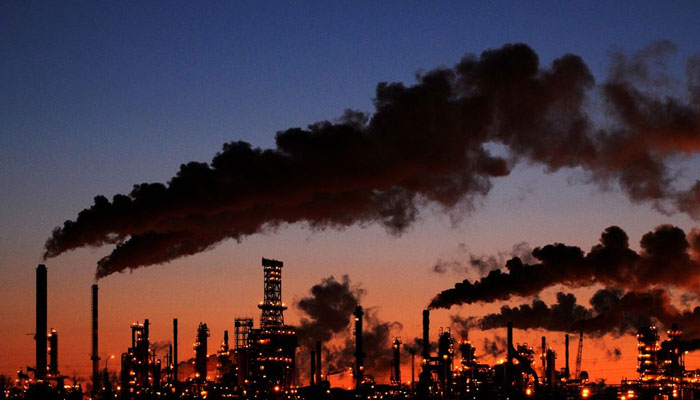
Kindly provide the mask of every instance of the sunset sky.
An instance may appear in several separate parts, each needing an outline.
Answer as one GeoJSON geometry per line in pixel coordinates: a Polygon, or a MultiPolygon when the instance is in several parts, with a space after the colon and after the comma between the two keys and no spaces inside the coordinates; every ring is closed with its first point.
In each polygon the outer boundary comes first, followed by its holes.
{"type": "MultiPolygon", "coordinates": [[[[336,121],[347,108],[373,114],[376,85],[380,82],[416,83],[416,75],[440,67],[453,68],[464,56],[522,41],[538,54],[541,68],[548,68],[554,59],[573,52],[584,60],[598,84],[606,80],[614,53],[633,54],[662,39],[672,42],[677,50],[668,57],[668,80],[660,90],[686,97],[686,60],[700,53],[700,6],[696,1],[640,2],[469,2],[211,2],[205,7],[193,2],[72,2],[68,5],[8,0],[0,5],[0,353],[0,374],[14,375],[18,368],[34,364],[34,276],[51,231],[93,204],[95,195],[128,194],[136,183],[169,181],[184,162],[210,162],[226,142],[242,140],[264,149],[275,148],[275,132],[320,121],[336,121]]],[[[367,292],[360,301],[365,308],[374,308],[381,320],[403,324],[394,334],[408,340],[420,334],[421,312],[436,294],[467,278],[478,279],[481,272],[472,268],[435,273],[432,268],[439,260],[464,265],[470,256],[509,254],[515,245],[525,242],[532,248],[558,242],[590,250],[605,228],[615,224],[628,232],[631,249],[638,250],[641,236],[662,224],[673,224],[688,233],[699,224],[688,215],[672,208],[660,213],[647,201],[633,202],[614,180],[603,186],[580,167],[552,170],[523,158],[511,165],[510,175],[492,178],[489,192],[446,212],[432,202],[421,208],[418,220],[396,236],[374,221],[341,228],[316,229],[304,223],[286,224],[236,240],[229,239],[203,253],[100,278],[100,354],[103,360],[127,350],[132,322],[150,318],[153,341],[170,340],[172,317],[180,318],[180,359],[190,358],[198,322],[206,322],[211,330],[210,349],[216,349],[226,328],[233,334],[233,318],[248,316],[258,319],[263,287],[261,257],[284,260],[283,287],[287,323],[297,324],[301,315],[293,305],[325,277],[348,275],[351,282],[367,292]]],[[[88,377],[90,369],[90,285],[95,282],[96,262],[111,253],[113,245],[77,248],[48,259],[48,325],[58,330],[61,373],[88,377]]],[[[583,366],[594,379],[636,378],[636,350],[634,336],[606,337],[585,340],[583,366]]],[[[700,147],[690,147],[669,161],[674,186],[689,188],[700,176],[700,147]]],[[[478,316],[498,310],[501,305],[528,303],[532,298],[514,298],[505,303],[464,305],[433,312],[431,338],[436,341],[439,326],[449,327],[451,315],[478,316]]],[[[545,334],[563,362],[563,333],[518,330],[514,340],[537,345],[545,334]]],[[[598,286],[573,290],[558,285],[542,292],[539,297],[549,303],[558,291],[573,292],[584,306],[598,286]]],[[[484,337],[505,336],[504,330],[470,331],[470,337],[485,362],[494,360],[483,351],[484,337]]],[[[509,148],[489,142],[492,153],[508,158],[509,148]]],[[[700,368],[700,352],[687,355],[688,367],[700,368]]],[[[577,342],[572,340],[572,369],[577,342]]],[[[591,120],[606,119],[593,113],[591,120]]]]}

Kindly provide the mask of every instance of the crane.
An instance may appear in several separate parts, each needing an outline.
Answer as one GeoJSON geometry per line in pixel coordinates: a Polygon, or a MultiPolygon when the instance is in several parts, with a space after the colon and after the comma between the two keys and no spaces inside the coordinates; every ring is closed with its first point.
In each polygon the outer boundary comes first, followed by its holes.
{"type": "Polygon", "coordinates": [[[580,379],[581,367],[582,356],[583,344],[583,323],[581,326],[578,345],[578,349],[576,362],[575,379],[580,379]]]}

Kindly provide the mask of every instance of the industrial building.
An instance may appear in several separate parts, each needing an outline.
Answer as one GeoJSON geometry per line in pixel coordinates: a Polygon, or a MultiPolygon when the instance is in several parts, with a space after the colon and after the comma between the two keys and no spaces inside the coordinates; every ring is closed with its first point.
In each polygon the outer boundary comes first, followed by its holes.
{"type": "Polygon", "coordinates": [[[220,346],[210,352],[210,330],[205,322],[200,322],[194,336],[193,356],[187,361],[179,361],[179,320],[174,317],[172,342],[163,354],[157,354],[150,339],[150,323],[148,319],[131,325],[131,344],[121,356],[120,372],[116,381],[106,368],[99,370],[98,325],[98,286],[93,284],[91,292],[92,377],[87,392],[78,384],[67,385],[59,370],[59,336],[56,329],[47,330],[47,268],[40,264],[36,271],[36,365],[26,372],[19,370],[16,386],[0,394],[0,399],[223,399],[529,399],[645,399],[700,398],[700,371],[686,371],[684,354],[700,348],[700,340],[686,340],[679,326],[673,325],[666,333],[667,340],[662,341],[655,326],[641,327],[638,332],[637,378],[623,381],[618,385],[602,385],[589,382],[587,372],[581,369],[584,331],[580,329],[574,372],[570,370],[569,350],[570,336],[565,333],[562,366],[557,366],[558,355],[544,337],[537,351],[526,343],[516,343],[512,324],[508,322],[505,358],[492,365],[479,362],[478,349],[465,337],[457,340],[449,329],[439,328],[436,341],[431,341],[430,310],[423,310],[420,348],[405,345],[398,336],[386,344],[391,350],[390,380],[387,384],[378,384],[366,370],[366,362],[374,356],[366,351],[364,330],[365,310],[358,304],[354,311],[351,360],[342,360],[352,373],[353,388],[330,387],[329,376],[341,372],[347,372],[348,368],[322,373],[323,343],[317,340],[310,350],[308,385],[301,384],[296,366],[298,346],[296,329],[284,322],[285,305],[282,301],[282,261],[263,258],[263,300],[257,305],[261,312],[258,327],[250,317],[234,318],[234,344],[229,344],[229,330],[224,331],[220,346]],[[402,380],[402,347],[410,356],[411,380],[402,380]]]}

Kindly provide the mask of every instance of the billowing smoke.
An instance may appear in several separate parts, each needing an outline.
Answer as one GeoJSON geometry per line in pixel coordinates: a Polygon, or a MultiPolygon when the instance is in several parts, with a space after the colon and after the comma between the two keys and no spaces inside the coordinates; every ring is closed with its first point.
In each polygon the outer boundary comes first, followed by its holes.
{"type": "Polygon", "coordinates": [[[262,150],[242,141],[227,143],[210,163],[186,162],[168,183],[138,183],[128,195],[97,196],[93,205],[55,229],[46,244],[45,257],[54,257],[72,249],[116,243],[112,253],[98,261],[97,278],[117,272],[165,262],[202,252],[229,238],[240,241],[247,236],[273,229],[283,223],[305,223],[313,229],[339,228],[354,225],[381,224],[389,233],[400,234],[419,218],[421,208],[430,204],[457,217],[477,199],[488,194],[494,178],[508,175],[514,163],[520,161],[543,166],[548,171],[578,167],[604,187],[616,182],[632,201],[652,204],[659,210],[684,212],[695,218],[700,217],[700,181],[689,190],[677,189],[667,161],[686,155],[695,156],[700,148],[699,70],[689,62],[688,92],[676,98],[659,90],[664,70],[656,68],[675,46],[662,41],[630,57],[616,56],[608,79],[598,86],[583,59],[573,54],[562,55],[547,66],[541,66],[537,54],[525,44],[511,44],[476,55],[466,55],[454,68],[439,68],[417,76],[417,84],[378,83],[372,115],[350,110],[334,122],[325,121],[276,133],[276,148],[262,150]],[[509,151],[508,159],[492,155],[487,148],[496,142],[509,151]],[[591,119],[590,104],[602,104],[600,114],[591,119]]]}
{"type": "Polygon", "coordinates": [[[340,283],[332,276],[323,279],[321,283],[314,285],[310,290],[310,295],[299,300],[296,305],[303,315],[297,328],[297,334],[300,344],[307,347],[311,350],[317,341],[328,342],[333,336],[346,330],[352,319],[352,314],[359,302],[360,297],[364,294],[364,290],[352,287],[348,276],[344,275],[340,283]]]}
{"type": "Polygon", "coordinates": [[[526,263],[531,262],[535,262],[531,254],[532,250],[526,242],[521,242],[512,246],[511,252],[500,252],[495,255],[479,255],[468,252],[464,243],[459,243],[458,252],[462,257],[450,259],[439,259],[431,269],[433,272],[442,274],[451,271],[458,273],[464,274],[465,272],[476,271],[482,274],[498,269],[510,258],[517,257],[526,263]]]}
{"type": "Polygon", "coordinates": [[[586,254],[578,247],[557,243],[533,249],[532,256],[539,262],[535,264],[525,264],[517,257],[507,260],[504,270],[493,270],[478,281],[465,280],[456,284],[454,288],[443,291],[433,298],[430,304],[430,308],[449,308],[454,305],[507,300],[514,296],[532,296],[551,286],[562,284],[571,287],[581,287],[599,284],[608,287],[635,290],[645,290],[651,287],[674,286],[697,291],[700,287],[700,243],[698,231],[694,230],[687,236],[681,228],[664,224],[643,236],[640,243],[641,251],[638,253],[629,248],[628,236],[620,227],[610,226],[601,234],[600,243],[596,245],[586,254]]]}
{"type": "Polygon", "coordinates": [[[455,337],[458,337],[463,340],[467,340],[468,338],[470,329],[474,327],[476,319],[475,317],[463,317],[459,315],[451,315],[450,318],[452,331],[455,332],[455,337]]]}
{"type": "Polygon", "coordinates": [[[607,358],[611,361],[618,361],[620,360],[622,356],[622,352],[620,348],[616,347],[612,349],[606,349],[606,354],[607,358]]]}
{"type": "MultiPolygon", "coordinates": [[[[394,338],[400,332],[403,327],[399,322],[390,322],[382,321],[378,316],[376,310],[372,309],[365,309],[364,323],[363,328],[363,345],[366,353],[365,364],[366,370],[376,378],[387,379],[390,373],[393,351],[391,345],[394,338]]],[[[337,353],[334,361],[337,368],[341,369],[343,364],[354,360],[355,341],[354,336],[348,335],[345,340],[345,343],[342,351],[337,353]]]]}
{"type": "Polygon", "coordinates": [[[673,305],[671,299],[663,289],[657,289],[641,292],[631,291],[625,292],[614,289],[600,289],[590,298],[590,308],[577,304],[574,294],[557,293],[557,303],[549,306],[537,298],[530,303],[514,307],[503,306],[499,313],[488,314],[473,321],[471,325],[483,329],[504,328],[508,322],[512,322],[514,327],[520,329],[544,329],[549,331],[576,332],[582,329],[589,335],[601,336],[609,333],[618,336],[629,333],[636,334],[639,328],[656,324],[669,329],[676,322],[688,337],[700,337],[700,307],[681,311],[673,305]]]}
{"type": "Polygon", "coordinates": [[[506,353],[507,345],[507,339],[499,335],[494,335],[492,339],[486,336],[483,340],[483,347],[485,354],[492,356],[494,358],[498,358],[506,353]]]}
{"type": "Polygon", "coordinates": [[[159,354],[164,351],[168,351],[171,344],[171,340],[165,340],[163,341],[159,341],[151,342],[150,346],[153,352],[157,354],[159,354]]]}
{"type": "MultiPolygon", "coordinates": [[[[305,347],[298,360],[302,377],[308,372],[308,352],[313,349],[317,340],[323,341],[323,372],[344,370],[350,367],[354,361],[355,344],[352,329],[353,313],[365,291],[359,287],[353,287],[348,276],[344,275],[339,283],[333,276],[324,279],[310,289],[310,295],[299,300],[296,305],[303,314],[297,332],[300,344],[305,347]]],[[[366,354],[365,368],[376,377],[388,375],[391,365],[392,351],[391,344],[393,339],[403,327],[399,322],[389,322],[381,320],[376,310],[371,308],[364,308],[363,332],[364,350],[366,354]]]]}
{"type": "Polygon", "coordinates": [[[513,322],[514,327],[520,329],[527,329],[540,328],[551,331],[563,331],[567,332],[575,330],[576,323],[586,319],[590,316],[590,312],[584,307],[576,304],[576,297],[572,294],[565,294],[561,292],[557,294],[557,303],[551,306],[547,306],[546,303],[538,299],[533,300],[532,304],[526,304],[512,308],[508,306],[501,307],[500,313],[494,314],[489,314],[481,318],[478,322],[478,326],[482,329],[490,329],[498,327],[505,327],[508,322],[513,322]]]}

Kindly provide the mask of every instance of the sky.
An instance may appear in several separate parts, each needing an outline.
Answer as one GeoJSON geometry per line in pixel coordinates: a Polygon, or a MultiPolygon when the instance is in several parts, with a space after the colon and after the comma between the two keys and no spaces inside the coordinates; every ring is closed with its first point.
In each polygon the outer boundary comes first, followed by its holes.
{"type": "MultiPolygon", "coordinates": [[[[542,66],[567,53],[580,54],[598,82],[605,80],[614,51],[632,53],[660,40],[670,40],[677,48],[669,63],[669,73],[682,81],[685,59],[700,52],[700,7],[695,1],[661,2],[438,2],[210,2],[205,6],[183,1],[48,4],[40,1],[0,3],[0,303],[0,374],[10,374],[34,361],[34,272],[52,230],[91,205],[95,196],[128,193],[137,182],[167,182],[184,162],[209,162],[227,141],[243,140],[262,148],[275,147],[275,132],[340,117],[347,108],[372,113],[377,82],[416,83],[416,74],[442,66],[453,67],[463,56],[517,42],[527,43],[538,55],[542,66]]],[[[169,340],[171,318],[179,318],[183,356],[200,320],[208,324],[215,344],[238,316],[259,316],[256,306],[262,295],[261,256],[285,261],[283,297],[290,306],[324,277],[349,275],[351,282],[367,290],[361,304],[375,309],[384,320],[401,322],[403,329],[395,334],[408,338],[419,335],[421,311],[435,294],[478,272],[437,274],[430,271],[438,259],[465,259],[465,252],[487,255],[510,250],[516,243],[527,242],[533,247],[557,241],[590,249],[607,226],[618,225],[626,231],[635,250],[642,235],[660,224],[673,224],[688,232],[698,224],[684,213],[661,214],[646,203],[634,203],[614,184],[604,190],[578,168],[549,172],[540,165],[520,162],[508,176],[494,179],[490,192],[453,218],[431,205],[422,210],[419,220],[397,237],[376,224],[318,231],[303,224],[283,224],[274,230],[223,243],[204,253],[100,279],[100,352],[103,359],[127,349],[130,322],[150,318],[153,340],[169,340]]],[[[59,330],[62,373],[88,376],[90,365],[90,286],[94,281],[96,262],[111,251],[111,246],[81,248],[48,260],[49,292],[49,326],[59,330]]],[[[594,339],[585,345],[583,363],[593,377],[614,380],[636,376],[633,337],[594,339]],[[620,348],[622,357],[612,364],[606,350],[620,348]]],[[[448,326],[450,314],[476,315],[499,308],[498,303],[434,311],[433,336],[439,326],[448,326]]],[[[690,182],[697,178],[698,157],[678,159],[676,180],[690,182]]],[[[519,331],[515,340],[536,343],[542,331],[519,331]]],[[[301,314],[291,306],[285,321],[297,323],[301,314]]],[[[503,331],[473,332],[475,342],[503,331]]],[[[559,287],[542,292],[541,298],[551,301],[559,287]]],[[[700,357],[690,354],[688,365],[700,367],[700,357]]],[[[551,340],[562,345],[563,334],[553,333],[551,340]]],[[[583,299],[593,291],[578,290],[583,299]]]]}

